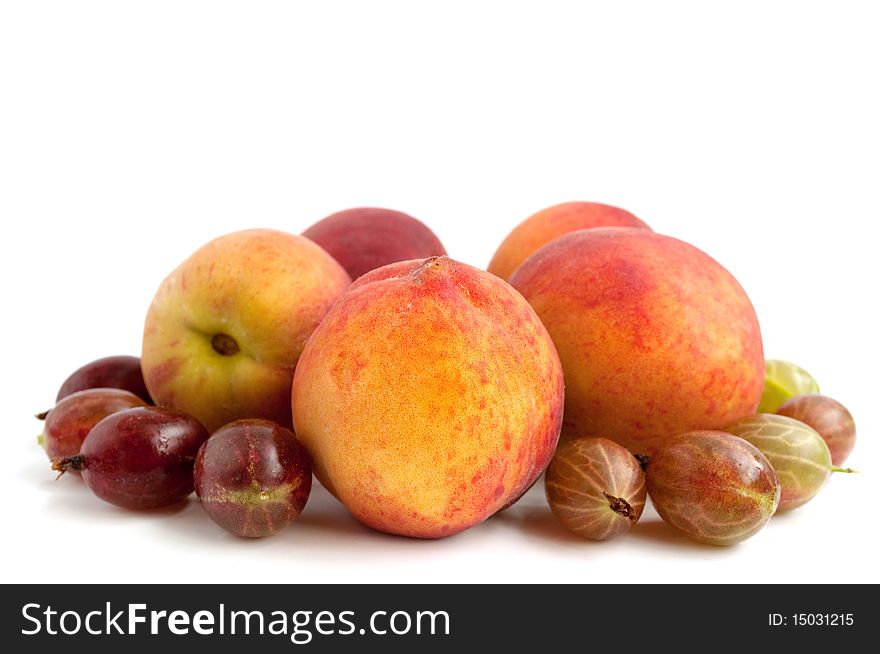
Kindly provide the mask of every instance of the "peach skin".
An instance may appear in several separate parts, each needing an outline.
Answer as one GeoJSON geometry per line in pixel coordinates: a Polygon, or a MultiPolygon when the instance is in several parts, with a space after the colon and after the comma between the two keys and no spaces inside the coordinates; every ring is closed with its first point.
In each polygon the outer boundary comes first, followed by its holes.
{"type": "Polygon", "coordinates": [[[165,279],[152,302],[145,322],[142,364],[146,385],[157,404],[190,414],[212,431],[231,421],[243,418],[265,418],[290,427],[291,421],[289,397],[294,369],[305,342],[331,305],[349,284],[351,279],[337,262],[318,246],[304,237],[266,229],[252,229],[223,236],[203,246],[165,279]]]}
{"type": "Polygon", "coordinates": [[[643,221],[624,209],[595,202],[568,202],[549,207],[534,214],[521,223],[506,237],[497,250],[488,267],[488,271],[508,281],[518,266],[538,249],[557,238],[574,231],[600,227],[634,227],[650,229],[643,221]]]}
{"type": "Polygon", "coordinates": [[[758,321],[748,297],[732,275],[708,255],[687,243],[643,229],[623,228],[600,228],[569,233],[540,249],[515,272],[510,282],[530,302],[552,336],[565,370],[566,393],[563,435],[606,435],[637,453],[650,455],[664,439],[689,431],[720,429],[755,410],[762,393],[764,372],[763,346],[758,321]]]}
{"type": "Polygon", "coordinates": [[[360,521],[379,531],[421,538],[449,536],[481,522],[520,495],[538,478],[553,454],[560,431],[563,402],[563,371],[550,337],[527,302],[505,282],[488,273],[444,257],[391,264],[359,278],[330,311],[307,344],[294,377],[292,397],[295,432],[312,455],[317,477],[360,521]]]}
{"type": "Polygon", "coordinates": [[[364,207],[345,210],[333,214],[319,221],[304,231],[303,235],[314,241],[332,255],[346,270],[353,280],[372,270],[394,262],[444,255],[446,251],[436,235],[423,223],[407,214],[389,209],[364,207]]]}

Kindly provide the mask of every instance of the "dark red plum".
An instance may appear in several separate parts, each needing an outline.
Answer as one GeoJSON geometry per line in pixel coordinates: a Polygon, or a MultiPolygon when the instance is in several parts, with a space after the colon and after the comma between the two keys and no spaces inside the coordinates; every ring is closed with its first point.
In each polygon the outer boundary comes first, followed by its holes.
{"type": "Polygon", "coordinates": [[[156,407],[131,408],[111,415],[98,422],[86,438],[78,455],[53,459],[52,468],[62,473],[69,470],[80,470],[85,482],[96,496],[110,503],[129,509],[148,509],[171,505],[187,497],[193,490],[193,467],[199,448],[209,435],[203,426],[192,417],[173,410],[156,407]]]}
{"type": "Polygon", "coordinates": [[[662,519],[697,541],[713,545],[731,545],[751,537],[763,527],[776,511],[780,501],[781,488],[779,480],[769,461],[754,445],[729,433],[714,431],[696,431],[677,436],[663,444],[651,457],[646,470],[648,493],[662,519]]]}
{"type": "Polygon", "coordinates": [[[195,466],[195,489],[202,506],[213,520],[229,531],[243,537],[261,537],[273,534],[297,518],[305,505],[311,491],[312,471],[309,455],[290,430],[268,420],[250,419],[236,421],[217,430],[199,450],[195,466]]]}
{"type": "Polygon", "coordinates": [[[86,437],[94,426],[104,418],[120,411],[146,405],[143,399],[134,394],[124,390],[113,388],[98,388],[76,392],[63,398],[48,414],[44,426],[41,442],[50,459],[78,454],[86,437]]]}
{"type": "Polygon", "coordinates": [[[111,356],[96,360],[81,367],[71,374],[64,382],[58,392],[56,402],[73,393],[92,388],[116,388],[126,390],[140,397],[148,404],[153,404],[146,387],[141,369],[140,358],[132,356],[111,356]]]}

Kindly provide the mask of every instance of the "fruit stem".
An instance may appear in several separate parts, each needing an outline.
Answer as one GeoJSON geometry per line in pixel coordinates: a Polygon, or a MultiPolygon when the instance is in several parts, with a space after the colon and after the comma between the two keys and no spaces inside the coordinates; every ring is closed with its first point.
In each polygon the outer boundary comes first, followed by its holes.
{"type": "Polygon", "coordinates": [[[603,495],[609,503],[610,508],[615,512],[622,516],[634,521],[636,518],[630,504],[625,499],[613,496],[604,491],[603,490],[603,495]]]}
{"type": "Polygon", "coordinates": [[[51,466],[52,470],[59,471],[59,475],[56,478],[57,481],[64,473],[70,470],[75,471],[81,471],[85,466],[83,456],[79,454],[65,457],[57,457],[51,460],[51,466]]]}
{"type": "Polygon", "coordinates": [[[219,354],[223,356],[232,356],[236,354],[240,351],[240,347],[235,339],[229,335],[224,333],[217,333],[212,338],[211,343],[214,350],[219,354]]]}
{"type": "Polygon", "coordinates": [[[42,412],[35,415],[35,418],[39,420],[45,420],[49,414],[50,410],[47,410],[42,412]]]}
{"type": "Polygon", "coordinates": [[[855,473],[859,473],[860,471],[849,468],[844,468],[832,466],[831,470],[835,473],[848,473],[846,474],[855,473]]]}

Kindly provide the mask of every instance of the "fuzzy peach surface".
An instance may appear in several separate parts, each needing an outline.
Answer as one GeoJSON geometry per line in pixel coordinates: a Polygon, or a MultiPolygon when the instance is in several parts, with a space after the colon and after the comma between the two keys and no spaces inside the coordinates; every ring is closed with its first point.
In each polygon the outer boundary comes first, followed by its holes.
{"type": "Polygon", "coordinates": [[[521,223],[506,237],[497,250],[488,267],[488,271],[508,281],[514,272],[527,258],[541,247],[562,236],[577,230],[601,227],[636,227],[650,229],[646,224],[630,212],[614,206],[593,202],[568,202],[549,207],[534,214],[521,223]]]}
{"type": "Polygon", "coordinates": [[[337,212],[321,220],[305,230],[302,234],[321,246],[344,267],[353,280],[370,271],[385,265],[402,261],[445,255],[446,251],[438,238],[424,223],[405,213],[384,208],[362,207],[337,212]]]}
{"type": "Polygon", "coordinates": [[[211,431],[239,418],[266,418],[290,427],[290,391],[294,369],[305,343],[327,310],[350,283],[350,278],[334,259],[306,238],[268,229],[252,229],[223,236],[204,245],[168,276],[158,290],[147,315],[143,340],[142,365],[146,384],[156,403],[190,413],[211,431]],[[220,333],[233,338],[240,351],[225,357],[212,346],[212,339],[220,333]]]}
{"type": "Polygon", "coordinates": [[[312,455],[317,476],[362,522],[380,531],[423,538],[448,536],[481,522],[526,490],[538,477],[551,458],[560,432],[563,400],[562,368],[550,338],[530,306],[508,284],[485,272],[443,257],[387,265],[360,278],[329,312],[305,348],[294,377],[292,399],[295,431],[312,455]]]}
{"type": "Polygon", "coordinates": [[[663,440],[684,432],[701,429],[719,429],[755,410],[762,392],[764,373],[762,340],[754,309],[740,285],[722,266],[700,250],[684,242],[643,229],[601,228],[571,233],[540,249],[518,269],[510,281],[536,309],[554,341],[565,370],[566,394],[563,436],[597,435],[616,440],[636,453],[651,454],[663,440]]]}

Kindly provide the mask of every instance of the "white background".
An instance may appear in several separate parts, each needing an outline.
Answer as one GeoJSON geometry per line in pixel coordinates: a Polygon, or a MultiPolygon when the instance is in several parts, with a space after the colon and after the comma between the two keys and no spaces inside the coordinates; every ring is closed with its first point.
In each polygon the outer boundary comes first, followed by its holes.
{"type": "Polygon", "coordinates": [[[2,386],[4,449],[2,484],[2,581],[516,582],[671,581],[675,582],[880,581],[876,556],[878,482],[877,222],[880,217],[880,41],[871,2],[739,2],[720,9],[715,3],[461,2],[36,2],[5,2],[0,10],[0,205],[2,221],[2,386]],[[444,541],[424,542],[382,535],[362,527],[319,488],[297,523],[269,540],[244,541],[222,532],[191,499],[183,508],[140,515],[98,501],[71,475],[56,482],[35,439],[41,427],[31,416],[51,403],[61,381],[77,366],[107,354],[138,353],[145,309],[162,278],[204,241],[235,229],[263,226],[298,232],[335,210],[362,205],[387,206],[409,212],[431,225],[456,259],[484,267],[507,232],[533,211],[574,198],[623,205],[660,231],[693,242],[724,264],[746,287],[760,315],[768,357],[799,361],[855,413],[859,445],[848,462],[863,474],[835,477],[812,504],[772,522],[752,540],[727,550],[691,544],[649,512],[629,536],[602,545],[579,541],[556,526],[538,490],[505,515],[444,541]]]}

